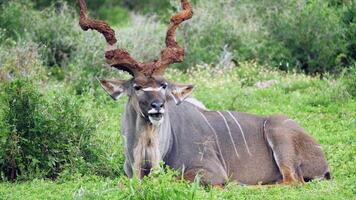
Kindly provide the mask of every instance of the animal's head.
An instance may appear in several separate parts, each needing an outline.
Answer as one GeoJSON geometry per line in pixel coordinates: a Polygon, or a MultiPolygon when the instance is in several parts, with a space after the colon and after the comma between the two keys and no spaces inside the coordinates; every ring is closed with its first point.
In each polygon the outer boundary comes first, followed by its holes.
{"type": "Polygon", "coordinates": [[[180,47],[176,41],[175,34],[177,28],[182,22],[191,18],[193,14],[191,6],[187,0],[181,0],[182,11],[172,17],[166,36],[166,46],[161,52],[160,58],[156,60],[147,62],[137,62],[129,53],[122,49],[117,49],[115,46],[117,41],[113,29],[106,23],[102,21],[92,20],[88,18],[86,4],[85,0],[78,0],[80,7],[80,25],[83,30],[93,29],[103,34],[108,44],[107,50],[105,54],[106,59],[109,64],[119,70],[127,71],[133,78],[129,80],[100,80],[101,85],[110,96],[115,100],[119,99],[123,95],[129,95],[131,103],[135,103],[136,111],[152,123],[156,124],[162,121],[165,110],[166,101],[173,99],[178,105],[193,92],[193,85],[183,85],[171,83],[164,78],[164,71],[170,64],[182,62],[184,57],[184,49],[180,47]]]}
{"type": "Polygon", "coordinates": [[[161,76],[143,76],[141,77],[133,78],[127,81],[123,80],[100,80],[101,85],[110,96],[115,100],[119,99],[123,95],[129,95],[131,103],[133,103],[135,107],[137,112],[154,124],[161,123],[163,119],[163,115],[165,111],[165,105],[168,100],[174,100],[177,104],[181,103],[184,99],[190,95],[193,89],[193,85],[183,85],[173,84],[169,82],[161,76]]]}

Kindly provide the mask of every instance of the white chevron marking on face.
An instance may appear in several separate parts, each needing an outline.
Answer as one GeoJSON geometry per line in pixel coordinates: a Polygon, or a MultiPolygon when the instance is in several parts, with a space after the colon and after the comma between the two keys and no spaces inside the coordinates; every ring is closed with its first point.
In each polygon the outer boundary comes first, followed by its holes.
{"type": "Polygon", "coordinates": [[[226,119],[223,114],[219,111],[217,113],[222,117],[226,126],[228,130],[228,132],[230,136],[230,138],[233,144],[234,150],[236,154],[237,158],[239,158],[239,154],[238,154],[236,146],[234,141],[232,135],[231,131],[226,119]]]}
{"type": "Polygon", "coordinates": [[[156,91],[156,92],[160,91],[163,87],[155,88],[152,87],[149,87],[141,89],[146,92],[152,91],[156,91]]]}

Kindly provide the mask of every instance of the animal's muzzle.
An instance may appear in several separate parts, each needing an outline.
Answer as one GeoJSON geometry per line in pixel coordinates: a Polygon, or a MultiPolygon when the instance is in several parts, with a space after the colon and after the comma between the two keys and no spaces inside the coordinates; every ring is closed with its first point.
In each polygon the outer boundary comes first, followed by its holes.
{"type": "Polygon", "coordinates": [[[157,109],[153,108],[149,111],[148,110],[148,115],[151,121],[153,120],[156,121],[160,121],[163,117],[165,111],[164,108],[157,109]]]}
{"type": "Polygon", "coordinates": [[[154,101],[151,103],[151,107],[154,109],[158,110],[159,111],[162,107],[163,109],[164,103],[163,101],[162,101],[154,101]]]}

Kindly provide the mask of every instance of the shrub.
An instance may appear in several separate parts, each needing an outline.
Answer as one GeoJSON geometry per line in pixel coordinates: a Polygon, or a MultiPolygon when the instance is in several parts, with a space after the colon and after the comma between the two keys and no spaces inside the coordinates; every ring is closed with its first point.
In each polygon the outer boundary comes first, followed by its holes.
{"type": "Polygon", "coordinates": [[[46,77],[42,66],[42,62],[38,51],[38,44],[31,42],[24,42],[20,41],[13,46],[4,45],[0,45],[0,81],[4,81],[9,80],[20,77],[26,77],[30,79],[36,79],[40,78],[43,79],[46,77]]]}
{"type": "Polygon", "coordinates": [[[345,69],[340,77],[341,82],[343,83],[346,88],[347,92],[354,98],[356,97],[356,63],[353,63],[355,64],[348,69],[345,69]]]}
{"type": "MultiPolygon", "coordinates": [[[[185,69],[200,63],[214,64],[218,63],[224,50],[227,50],[233,53],[233,59],[240,61],[252,59],[256,48],[258,46],[260,34],[261,20],[252,15],[251,8],[248,4],[243,4],[241,7],[237,2],[230,0],[221,0],[217,1],[199,1],[194,8],[194,15],[192,19],[184,25],[183,32],[184,39],[187,50],[185,62],[179,67],[185,69]]],[[[179,31],[178,37],[181,33],[179,31]]]]}
{"type": "Polygon", "coordinates": [[[163,25],[156,20],[155,16],[150,17],[148,16],[132,15],[132,25],[128,27],[124,28],[120,28],[117,30],[118,40],[119,38],[118,46],[121,48],[128,49],[130,53],[138,60],[146,61],[156,59],[159,57],[161,49],[165,46],[164,41],[166,30],[166,25],[163,25]]]}
{"type": "Polygon", "coordinates": [[[25,180],[35,178],[55,178],[64,170],[74,173],[90,174],[92,173],[111,172],[113,170],[102,164],[106,162],[99,145],[92,141],[91,138],[95,132],[96,127],[91,119],[83,115],[80,107],[80,101],[61,92],[51,94],[52,98],[48,101],[39,92],[37,86],[30,81],[25,79],[16,79],[16,80],[2,84],[1,88],[0,117],[1,121],[0,126],[1,133],[0,138],[0,166],[2,179],[14,180],[16,179],[25,180]],[[98,166],[103,167],[98,170],[98,166]]]}
{"type": "Polygon", "coordinates": [[[62,13],[57,13],[53,7],[50,7],[41,12],[39,19],[33,22],[33,29],[29,33],[32,40],[37,43],[41,45],[41,53],[45,62],[46,66],[66,66],[69,62],[71,58],[73,53],[78,45],[80,35],[79,28],[76,21],[74,17],[75,15],[71,9],[65,7],[62,13]]]}
{"type": "Polygon", "coordinates": [[[345,38],[347,42],[347,51],[346,55],[342,58],[341,62],[343,62],[348,65],[353,65],[356,61],[356,50],[355,52],[356,46],[356,2],[352,1],[346,5],[342,5],[342,20],[346,29],[346,33],[345,38]]]}
{"type": "MultiPolygon", "coordinates": [[[[260,64],[273,66],[285,70],[291,70],[296,69],[311,73],[339,72],[343,68],[355,62],[355,36],[354,10],[355,4],[332,0],[326,1],[315,0],[306,2],[302,0],[262,1],[247,1],[220,0],[216,1],[198,1],[194,7],[194,18],[179,28],[177,36],[180,44],[186,49],[186,58],[184,62],[175,66],[181,69],[187,69],[198,64],[206,63],[210,66],[222,68],[232,62],[237,63],[248,60],[257,60],[260,64]]],[[[47,66],[61,66],[61,69],[55,68],[50,71],[62,80],[67,74],[72,81],[78,77],[85,77],[86,85],[91,85],[88,80],[95,75],[103,75],[102,67],[106,66],[103,54],[105,43],[101,35],[95,32],[82,32],[78,25],[77,9],[72,8],[73,2],[63,4],[60,13],[52,1],[35,1],[32,5],[22,0],[16,0],[1,4],[0,23],[0,34],[7,38],[11,38],[17,42],[23,40],[37,43],[43,62],[47,66]],[[40,12],[35,10],[33,6],[42,8],[49,5],[53,5],[40,12]]],[[[144,16],[131,14],[131,18],[127,21],[128,11],[119,6],[127,6],[134,10],[143,5],[149,10],[153,7],[152,12],[156,12],[160,6],[180,9],[179,1],[170,1],[171,5],[166,5],[168,1],[156,2],[155,0],[143,1],[138,4],[133,2],[105,0],[107,1],[91,1],[89,5],[95,8],[94,18],[104,17],[116,24],[128,25],[117,29],[118,47],[127,49],[139,60],[148,60],[157,58],[164,44],[164,38],[169,17],[175,12],[171,9],[166,13],[159,16],[144,16]],[[164,19],[164,24],[158,19],[164,19]]]]}
{"type": "Polygon", "coordinates": [[[14,3],[9,2],[7,3],[0,4],[0,30],[1,28],[6,38],[11,38],[15,40],[17,40],[24,36],[26,32],[31,26],[32,19],[35,17],[35,13],[31,10],[27,10],[27,6],[26,4],[14,3]]]}
{"type": "Polygon", "coordinates": [[[127,1],[129,0],[123,0],[123,5],[129,8],[134,10],[138,10],[142,12],[143,13],[162,13],[160,14],[167,12],[167,8],[171,7],[170,6],[170,0],[133,0],[127,1]]]}
{"type": "Polygon", "coordinates": [[[337,10],[328,6],[327,2],[316,0],[306,2],[297,0],[286,2],[280,5],[274,5],[267,7],[266,16],[267,28],[269,29],[272,45],[264,45],[260,57],[265,59],[270,52],[272,55],[270,60],[274,66],[278,66],[283,69],[287,69],[295,66],[307,73],[323,73],[327,71],[335,72],[340,70],[339,66],[343,63],[339,63],[336,58],[345,52],[346,43],[343,37],[344,33],[344,29],[337,10]]]}
{"type": "MultiPolygon", "coordinates": [[[[118,25],[125,25],[128,20],[128,12],[129,10],[137,12],[144,14],[149,13],[155,13],[166,14],[168,9],[170,6],[169,0],[108,0],[91,0],[86,3],[91,14],[96,18],[103,19],[107,21],[111,24],[118,25]]],[[[63,8],[63,5],[67,4],[73,7],[78,5],[76,1],[68,0],[33,0],[31,1],[36,9],[42,9],[53,6],[58,10],[63,8]]],[[[18,0],[16,1],[22,1],[18,0]]]]}
{"type": "Polygon", "coordinates": [[[187,49],[186,61],[178,67],[185,69],[200,63],[206,63],[210,65],[221,63],[221,56],[226,50],[233,54],[232,59],[239,62],[247,60],[258,60],[260,64],[267,64],[285,70],[297,69],[310,74],[330,72],[340,72],[343,67],[351,65],[354,61],[353,49],[355,42],[353,8],[356,6],[352,3],[337,3],[343,6],[335,6],[330,2],[317,0],[309,1],[298,0],[288,1],[242,1],[220,0],[218,1],[199,1],[194,8],[194,17],[184,28],[183,34],[187,49]]]}
{"type": "Polygon", "coordinates": [[[34,10],[31,4],[25,4],[15,1],[3,4],[0,9],[0,28],[4,30],[5,34],[5,37],[14,39],[16,41],[25,40],[34,42],[39,44],[40,50],[44,63],[48,66],[66,66],[70,59],[78,44],[79,32],[79,28],[75,19],[73,11],[66,6],[64,6],[62,12],[58,13],[53,6],[45,9],[41,12],[34,10]]]}
{"type": "Polygon", "coordinates": [[[128,10],[120,6],[108,7],[110,6],[101,6],[98,10],[98,14],[100,19],[104,19],[109,23],[112,25],[121,26],[125,25],[128,23],[129,19],[129,14],[128,10]]]}

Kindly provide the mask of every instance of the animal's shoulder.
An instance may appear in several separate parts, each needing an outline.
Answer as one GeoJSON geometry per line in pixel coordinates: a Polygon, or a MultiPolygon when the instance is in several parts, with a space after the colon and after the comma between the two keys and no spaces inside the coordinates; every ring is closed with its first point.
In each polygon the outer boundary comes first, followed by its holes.
{"type": "Polygon", "coordinates": [[[204,104],[200,101],[194,98],[188,98],[184,101],[191,104],[199,108],[204,110],[208,110],[204,104]]]}

